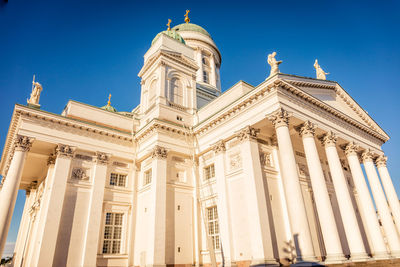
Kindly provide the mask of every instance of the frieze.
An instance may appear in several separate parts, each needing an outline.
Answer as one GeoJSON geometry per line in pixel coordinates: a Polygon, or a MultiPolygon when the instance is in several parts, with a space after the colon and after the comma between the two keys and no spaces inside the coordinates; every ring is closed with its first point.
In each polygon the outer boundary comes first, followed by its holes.
{"type": "Polygon", "coordinates": [[[93,159],[93,157],[92,156],[80,154],[76,154],[75,157],[77,159],[88,161],[92,161],[93,159]]]}

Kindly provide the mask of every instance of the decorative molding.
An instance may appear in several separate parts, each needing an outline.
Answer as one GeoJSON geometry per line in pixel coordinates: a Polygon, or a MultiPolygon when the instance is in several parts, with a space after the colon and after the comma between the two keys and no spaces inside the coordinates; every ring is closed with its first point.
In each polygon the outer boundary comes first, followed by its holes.
{"type": "Polygon", "coordinates": [[[166,148],[156,145],[153,150],[152,153],[152,158],[162,159],[166,159],[167,157],[167,152],[166,148]]]}
{"type": "Polygon", "coordinates": [[[88,161],[92,161],[93,159],[93,157],[88,155],[79,154],[75,154],[75,158],[82,160],[88,161]]]}
{"type": "Polygon", "coordinates": [[[96,152],[96,157],[94,159],[95,162],[99,164],[107,164],[109,161],[110,157],[111,156],[105,153],[100,152],[96,152]]]}
{"type": "Polygon", "coordinates": [[[376,164],[378,168],[381,167],[386,167],[387,159],[387,157],[385,155],[381,155],[377,157],[375,161],[376,164]]]}
{"type": "Polygon", "coordinates": [[[345,154],[347,157],[353,155],[358,155],[357,151],[359,150],[359,146],[354,143],[355,142],[351,142],[347,144],[344,148],[345,154]]]}
{"type": "Polygon", "coordinates": [[[370,149],[365,150],[361,155],[363,163],[364,162],[373,162],[374,158],[374,154],[372,153],[370,149]]]}
{"type": "Polygon", "coordinates": [[[231,171],[236,170],[242,168],[242,158],[239,151],[239,153],[234,154],[229,156],[229,163],[230,169],[231,171]]]}
{"type": "Polygon", "coordinates": [[[262,151],[260,153],[260,162],[262,167],[273,167],[272,162],[272,157],[271,153],[262,151]]]}
{"type": "Polygon", "coordinates": [[[288,128],[289,122],[289,117],[290,117],[288,112],[282,108],[280,108],[269,116],[268,118],[272,123],[275,128],[278,128],[282,126],[287,126],[288,128]]]}
{"type": "Polygon", "coordinates": [[[309,177],[309,173],[307,165],[302,163],[298,163],[297,166],[298,164],[298,172],[300,176],[302,176],[309,177]]]}
{"type": "Polygon", "coordinates": [[[51,153],[48,158],[47,161],[47,165],[54,165],[56,160],[56,157],[54,153],[51,153]]]}
{"type": "Polygon", "coordinates": [[[240,130],[236,136],[239,140],[241,142],[249,140],[253,140],[256,141],[257,139],[257,137],[260,131],[260,129],[253,128],[249,126],[246,126],[246,127],[240,130]]]}
{"type": "Polygon", "coordinates": [[[17,135],[14,141],[15,152],[16,151],[28,152],[30,149],[34,140],[35,139],[30,137],[19,135],[17,135]]]}
{"type": "Polygon", "coordinates": [[[225,142],[222,140],[219,141],[212,146],[212,150],[213,150],[215,154],[218,154],[226,151],[225,142]]]}
{"type": "Polygon", "coordinates": [[[87,174],[87,170],[83,168],[79,167],[75,167],[77,168],[73,168],[71,175],[71,178],[77,180],[89,180],[89,176],[87,174]]]}
{"type": "Polygon", "coordinates": [[[337,138],[335,134],[331,131],[329,131],[329,132],[325,134],[320,137],[319,138],[323,146],[327,147],[332,146],[336,146],[337,138]]]}
{"type": "Polygon", "coordinates": [[[71,146],[67,145],[58,144],[56,148],[55,153],[57,157],[67,157],[72,158],[74,156],[74,152],[76,148],[71,146]]]}
{"type": "Polygon", "coordinates": [[[309,121],[307,121],[300,125],[301,126],[296,127],[296,129],[299,133],[302,138],[309,137],[314,137],[316,126],[316,125],[309,121]]]}

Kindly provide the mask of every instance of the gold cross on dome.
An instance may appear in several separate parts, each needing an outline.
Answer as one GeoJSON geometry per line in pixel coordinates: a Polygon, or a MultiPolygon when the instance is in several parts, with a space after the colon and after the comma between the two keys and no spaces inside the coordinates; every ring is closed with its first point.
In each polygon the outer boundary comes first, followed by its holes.
{"type": "Polygon", "coordinates": [[[111,94],[109,94],[108,101],[107,105],[110,106],[111,102],[111,94]]]}
{"type": "Polygon", "coordinates": [[[167,29],[169,32],[170,28],[171,19],[168,19],[168,23],[166,24],[168,28],[167,29]]]}
{"type": "Polygon", "coordinates": [[[188,23],[190,22],[190,20],[188,16],[189,12],[190,12],[190,10],[186,10],[186,14],[184,15],[185,19],[185,22],[188,23]]]}

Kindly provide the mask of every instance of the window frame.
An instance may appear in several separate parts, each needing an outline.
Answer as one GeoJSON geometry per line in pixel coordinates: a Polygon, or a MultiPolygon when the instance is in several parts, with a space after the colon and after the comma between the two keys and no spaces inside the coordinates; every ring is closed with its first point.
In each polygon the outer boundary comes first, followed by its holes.
{"type": "Polygon", "coordinates": [[[203,168],[203,172],[204,176],[203,179],[205,182],[210,181],[214,179],[215,179],[215,165],[216,164],[213,163],[209,164],[203,168]],[[211,171],[211,167],[212,167],[212,171],[211,172],[210,170],[210,174],[208,170],[210,168],[211,171]],[[207,175],[209,174],[210,176],[207,175]]]}
{"type": "Polygon", "coordinates": [[[128,175],[125,173],[118,172],[112,171],[111,171],[109,175],[109,181],[108,185],[114,187],[126,188],[127,187],[128,175]],[[113,175],[116,175],[115,183],[113,182],[114,180],[113,175]],[[125,181],[124,182],[123,185],[121,185],[121,180],[125,181]],[[121,179],[122,178],[124,179],[121,179]]]}
{"type": "Polygon", "coordinates": [[[221,249],[219,220],[218,213],[217,205],[213,205],[213,206],[206,207],[207,225],[207,235],[211,238],[213,245],[214,250],[219,250],[221,249]]]}
{"type": "Polygon", "coordinates": [[[146,170],[143,173],[143,187],[145,187],[151,184],[152,182],[152,176],[153,176],[152,172],[152,168],[150,168],[146,170]],[[150,174],[148,177],[147,174],[150,174]]]}
{"type": "Polygon", "coordinates": [[[103,255],[118,255],[123,254],[125,229],[124,228],[125,217],[125,213],[120,211],[107,211],[104,213],[103,228],[102,234],[101,253],[103,255]],[[109,236],[111,237],[106,238],[106,228],[111,229],[109,236]],[[115,229],[119,229],[119,238],[115,238],[115,229]],[[115,215],[120,215],[120,223],[116,225],[116,220],[117,216],[115,215]],[[111,217],[111,224],[107,223],[108,213],[111,217]],[[114,251],[114,247],[119,240],[118,247],[118,251],[114,251]],[[109,242],[109,247],[105,250],[105,246],[106,242],[109,242]]]}

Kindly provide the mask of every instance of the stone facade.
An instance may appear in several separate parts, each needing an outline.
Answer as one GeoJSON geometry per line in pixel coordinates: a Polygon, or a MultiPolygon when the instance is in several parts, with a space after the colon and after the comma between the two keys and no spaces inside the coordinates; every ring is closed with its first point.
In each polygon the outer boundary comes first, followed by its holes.
{"type": "Polygon", "coordinates": [[[118,112],[112,108],[102,109],[74,101],[68,103],[61,115],[45,112],[36,107],[16,104],[1,160],[0,171],[4,177],[0,194],[0,253],[4,247],[18,189],[26,189],[26,200],[15,249],[14,266],[38,267],[47,266],[216,266],[217,262],[229,266],[270,265],[317,262],[332,264],[374,262],[384,264],[400,256],[400,205],[386,165],[387,159],[380,147],[390,138],[337,82],[276,73],[257,86],[239,82],[221,94],[219,71],[221,60],[220,52],[208,33],[198,25],[190,24],[173,27],[174,34],[160,34],[144,56],[144,63],[139,75],[142,80],[141,103],[130,112],[118,112]],[[172,38],[178,33],[185,41],[172,38]],[[371,196],[366,181],[373,187],[371,196]]]}

